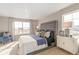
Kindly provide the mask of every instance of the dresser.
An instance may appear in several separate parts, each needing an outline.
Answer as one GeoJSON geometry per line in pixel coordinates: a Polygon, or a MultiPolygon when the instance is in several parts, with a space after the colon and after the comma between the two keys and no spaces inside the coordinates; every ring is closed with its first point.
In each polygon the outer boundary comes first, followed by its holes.
{"type": "Polygon", "coordinates": [[[78,38],[74,38],[61,36],[57,36],[57,47],[61,48],[73,54],[77,54],[78,52],[78,43],[79,45],[78,41],[79,39],[78,38]]]}

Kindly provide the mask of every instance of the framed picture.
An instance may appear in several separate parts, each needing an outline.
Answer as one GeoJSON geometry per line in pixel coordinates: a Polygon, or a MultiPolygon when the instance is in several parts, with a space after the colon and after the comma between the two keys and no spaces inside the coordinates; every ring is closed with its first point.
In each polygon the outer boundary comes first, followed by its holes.
{"type": "Polygon", "coordinates": [[[59,31],[59,35],[62,36],[64,36],[64,31],[59,31]]]}

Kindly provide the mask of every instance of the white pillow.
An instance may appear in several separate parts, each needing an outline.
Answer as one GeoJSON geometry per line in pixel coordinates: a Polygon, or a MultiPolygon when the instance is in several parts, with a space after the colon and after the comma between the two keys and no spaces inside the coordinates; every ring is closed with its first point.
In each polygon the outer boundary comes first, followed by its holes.
{"type": "Polygon", "coordinates": [[[39,32],[36,32],[36,35],[39,36],[39,32]]]}
{"type": "Polygon", "coordinates": [[[43,35],[47,38],[50,36],[50,32],[47,32],[43,35]]]}

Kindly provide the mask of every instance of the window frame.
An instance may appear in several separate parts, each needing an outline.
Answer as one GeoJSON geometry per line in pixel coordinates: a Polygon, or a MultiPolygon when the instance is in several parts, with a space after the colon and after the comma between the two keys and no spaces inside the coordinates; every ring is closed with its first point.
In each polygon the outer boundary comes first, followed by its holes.
{"type": "Polygon", "coordinates": [[[13,34],[16,36],[20,35],[26,35],[31,33],[31,23],[28,21],[14,21],[13,24],[14,24],[13,29],[13,34]],[[22,24],[22,34],[15,34],[15,24],[14,23],[17,22],[21,22],[22,24]],[[29,29],[30,33],[26,33],[24,34],[23,31],[23,22],[27,22],[26,23],[28,22],[30,25],[29,29]]]}
{"type": "MultiPolygon", "coordinates": [[[[66,13],[62,15],[62,30],[64,30],[64,16],[67,15],[72,14],[78,12],[79,12],[79,10],[74,10],[76,11],[73,11],[66,13]]],[[[77,18],[72,18],[72,21],[75,19],[77,18]]],[[[72,27],[73,29],[73,25],[72,23],[72,27]]]]}

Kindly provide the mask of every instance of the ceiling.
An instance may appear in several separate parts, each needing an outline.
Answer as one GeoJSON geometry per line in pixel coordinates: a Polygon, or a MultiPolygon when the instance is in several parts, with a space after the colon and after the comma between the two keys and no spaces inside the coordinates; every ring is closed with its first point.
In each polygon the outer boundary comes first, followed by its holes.
{"type": "Polygon", "coordinates": [[[52,13],[59,11],[59,10],[64,8],[72,4],[70,3],[0,3],[0,16],[4,16],[13,17],[19,18],[32,19],[40,19],[45,17],[51,14],[52,13]]]}

